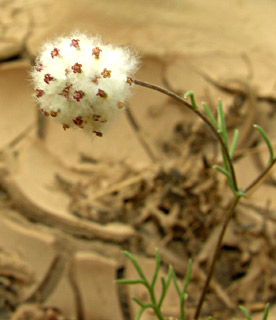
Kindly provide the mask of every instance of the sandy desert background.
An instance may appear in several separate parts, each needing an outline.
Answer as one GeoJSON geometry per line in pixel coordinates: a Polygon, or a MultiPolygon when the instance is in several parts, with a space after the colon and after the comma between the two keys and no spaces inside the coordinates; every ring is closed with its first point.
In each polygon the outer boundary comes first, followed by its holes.
{"type": "MultiPolygon", "coordinates": [[[[107,42],[131,46],[140,56],[141,66],[135,78],[165,87],[183,96],[184,92],[193,89],[199,107],[204,100],[215,113],[218,98],[222,98],[230,136],[234,128],[240,128],[240,136],[234,163],[240,186],[246,186],[265,168],[268,157],[266,146],[253,126],[256,122],[264,128],[272,142],[276,146],[275,114],[276,104],[276,4],[274,0],[251,1],[247,0],[169,0],[77,0],[0,0],[0,277],[0,319],[26,319],[127,320],[134,319],[137,307],[130,297],[135,296],[146,302],[147,295],[141,286],[125,287],[116,285],[114,280],[121,277],[136,278],[136,272],[120,251],[126,249],[135,254],[149,277],[153,274],[155,247],[160,249],[164,274],[169,264],[173,266],[181,283],[185,274],[189,257],[193,259],[193,269],[186,309],[188,320],[192,316],[204,282],[223,216],[231,198],[224,177],[210,167],[220,161],[218,147],[206,127],[187,110],[171,99],[158,93],[136,86],[129,107],[138,125],[137,132],[125,113],[102,138],[88,136],[79,130],[64,130],[55,122],[42,119],[35,104],[29,72],[40,46],[45,40],[77,30],[94,35],[99,34],[107,42]],[[153,152],[154,158],[150,157],[143,144],[144,140],[153,152]]],[[[271,303],[270,319],[276,318],[276,202],[275,193],[276,177],[273,171],[264,183],[245,199],[240,204],[226,234],[221,253],[202,314],[202,320],[211,315],[218,319],[242,318],[237,306],[241,304],[250,310],[253,320],[259,320],[266,301],[271,303]]],[[[173,288],[168,293],[163,312],[166,317],[178,317],[177,297],[173,288]]],[[[151,312],[144,312],[143,320],[155,319],[151,312]]]]}

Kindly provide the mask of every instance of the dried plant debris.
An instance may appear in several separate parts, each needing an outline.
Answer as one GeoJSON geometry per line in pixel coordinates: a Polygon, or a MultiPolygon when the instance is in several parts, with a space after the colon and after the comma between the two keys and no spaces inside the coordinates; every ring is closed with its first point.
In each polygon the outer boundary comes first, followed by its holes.
{"type": "Polygon", "coordinates": [[[4,249],[0,247],[0,310],[5,310],[6,312],[14,310],[15,306],[19,303],[22,296],[22,291],[23,287],[27,286],[33,283],[34,278],[34,274],[30,267],[27,263],[20,258],[15,252],[11,252],[4,249]]]}
{"type": "Polygon", "coordinates": [[[144,250],[150,238],[157,242],[161,239],[161,245],[172,249],[178,255],[185,253],[186,256],[197,255],[203,243],[207,240],[209,233],[221,220],[223,210],[229,201],[223,197],[224,179],[206,164],[206,161],[197,155],[187,153],[186,157],[150,167],[141,172],[128,168],[124,164],[114,166],[111,174],[111,168],[100,172],[105,172],[101,177],[100,173],[95,172],[89,183],[85,185],[71,183],[58,176],[56,182],[60,189],[67,193],[72,198],[69,207],[71,213],[85,219],[92,220],[102,224],[108,223],[112,221],[118,221],[129,224],[136,228],[139,232],[141,239],[138,250],[144,250]],[[95,185],[105,185],[107,170],[112,178],[106,186],[99,191],[95,190],[95,185]]]}
{"type": "MultiPolygon", "coordinates": [[[[58,187],[70,196],[71,200],[69,207],[71,213],[81,218],[104,224],[115,221],[131,225],[138,231],[139,238],[128,243],[130,251],[154,257],[154,247],[159,246],[164,264],[172,264],[179,276],[183,276],[188,258],[192,257],[194,261],[194,269],[191,286],[193,294],[187,305],[192,308],[199,298],[200,288],[204,282],[212,253],[215,246],[222,221],[230,200],[228,196],[224,177],[211,168],[213,163],[217,162],[215,150],[205,129],[198,122],[177,124],[176,130],[167,141],[168,148],[164,153],[169,159],[157,163],[142,170],[138,168],[131,168],[122,163],[109,165],[102,163],[98,171],[95,164],[93,175],[88,183],[71,183],[64,177],[56,176],[56,182],[58,187]],[[191,128],[195,132],[191,136],[187,133],[191,128]],[[204,141],[198,147],[197,141],[204,141]],[[205,150],[204,157],[199,151],[205,150]]],[[[216,275],[211,284],[211,291],[204,312],[208,313],[225,310],[225,305],[230,311],[235,309],[235,305],[241,303],[253,308],[255,303],[274,301],[276,297],[275,290],[276,285],[275,246],[276,225],[274,219],[265,219],[260,211],[247,207],[239,207],[236,211],[236,216],[230,225],[225,237],[221,255],[217,264],[216,275]]]]}
{"type": "Polygon", "coordinates": [[[43,306],[38,304],[23,304],[18,307],[18,308],[14,314],[12,315],[11,320],[66,320],[66,318],[62,315],[61,311],[56,308],[48,307],[43,306]]]}
{"type": "MultiPolygon", "coordinates": [[[[184,276],[188,259],[193,258],[193,271],[187,308],[193,309],[199,298],[219,232],[221,223],[224,218],[230,200],[227,191],[225,177],[212,169],[212,165],[220,162],[218,149],[212,139],[212,134],[201,121],[188,117],[175,122],[174,128],[158,139],[156,149],[159,153],[160,159],[153,164],[142,168],[138,166],[138,161],[130,166],[123,162],[112,162],[108,159],[92,159],[84,154],[80,154],[80,164],[86,164],[85,169],[79,167],[68,170],[55,170],[54,192],[62,192],[69,201],[64,201],[64,205],[68,205],[68,211],[84,223],[92,221],[96,226],[102,227],[113,222],[133,228],[138,236],[124,238],[121,245],[133,253],[153,257],[155,247],[159,246],[164,266],[172,264],[179,278],[184,276]]],[[[202,313],[207,314],[236,309],[237,304],[242,303],[252,310],[262,303],[276,301],[275,238],[276,231],[275,214],[252,206],[240,206],[226,233],[220,257],[216,267],[215,276],[210,285],[210,291],[202,313]]],[[[234,97],[232,105],[226,106],[226,118],[231,120],[229,130],[242,125],[240,148],[246,148],[258,141],[249,129],[256,118],[261,120],[256,99],[250,99],[250,91],[245,91],[234,97]],[[257,109],[248,117],[244,117],[250,106],[257,109]]],[[[6,291],[4,304],[15,306],[18,300],[18,286],[12,294],[7,294],[9,288],[21,278],[27,277],[23,268],[14,270],[12,274],[1,274],[1,252],[0,255],[0,289],[6,291]]],[[[97,240],[114,242],[111,236],[107,241],[105,230],[97,233],[97,240]]],[[[37,307],[39,313],[44,316],[44,311],[37,307]]],[[[240,158],[245,155],[239,152],[240,158]]]]}

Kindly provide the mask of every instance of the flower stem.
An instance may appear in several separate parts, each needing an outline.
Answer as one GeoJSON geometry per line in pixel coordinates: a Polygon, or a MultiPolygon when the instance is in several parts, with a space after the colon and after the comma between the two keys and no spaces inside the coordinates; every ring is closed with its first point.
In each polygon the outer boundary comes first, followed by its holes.
{"type": "Polygon", "coordinates": [[[153,90],[158,91],[176,100],[182,104],[189,109],[204,121],[216,137],[221,146],[221,147],[224,152],[226,158],[229,165],[229,168],[233,183],[233,187],[236,192],[238,192],[238,187],[236,177],[231,158],[230,157],[229,152],[222,138],[215,128],[206,116],[199,111],[195,109],[192,105],[182,98],[176,94],[171,91],[153,84],[138,80],[134,79],[131,79],[132,82],[136,84],[153,90]]]}
{"type": "Polygon", "coordinates": [[[199,302],[196,309],[195,314],[193,319],[198,320],[200,316],[203,303],[204,303],[205,297],[207,293],[209,286],[211,280],[214,272],[215,267],[220,251],[224,236],[230,221],[233,216],[234,211],[239,201],[241,196],[239,195],[235,195],[235,196],[223,222],[219,236],[219,237],[216,243],[216,247],[213,255],[211,261],[211,265],[206,278],[203,290],[202,291],[199,302]]]}
{"type": "Polygon", "coordinates": [[[221,248],[223,242],[224,236],[232,217],[241,197],[245,194],[250,191],[255,187],[265,178],[268,173],[276,163],[276,157],[270,160],[270,164],[268,166],[251,184],[243,190],[243,193],[240,193],[238,187],[235,173],[232,162],[233,152],[235,144],[233,148],[230,155],[227,144],[227,141],[225,141],[217,130],[216,126],[202,113],[196,108],[182,98],[171,91],[158,86],[153,84],[134,79],[131,79],[131,82],[144,87],[154,90],[158,91],[176,100],[189,109],[199,117],[209,128],[213,133],[218,141],[221,147],[225,165],[226,165],[226,171],[230,173],[229,179],[231,182],[230,186],[234,194],[234,197],[222,223],[221,229],[219,235],[213,255],[211,259],[211,264],[209,269],[207,275],[205,282],[195,313],[193,320],[199,320],[202,308],[209,286],[209,285],[214,273],[215,267],[221,248]]]}
{"type": "Polygon", "coordinates": [[[259,176],[252,181],[244,190],[243,192],[246,193],[250,192],[253,188],[257,186],[267,175],[275,164],[276,162],[276,156],[271,162],[267,168],[259,174],[259,176]]]}

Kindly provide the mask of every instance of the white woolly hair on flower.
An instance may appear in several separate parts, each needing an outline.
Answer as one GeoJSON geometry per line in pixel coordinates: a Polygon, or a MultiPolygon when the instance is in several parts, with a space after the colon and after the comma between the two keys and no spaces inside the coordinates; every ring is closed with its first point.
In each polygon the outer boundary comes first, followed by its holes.
{"type": "Polygon", "coordinates": [[[60,37],[43,45],[37,58],[31,74],[35,89],[35,95],[41,111],[44,115],[52,117],[63,125],[64,130],[72,127],[76,127],[84,129],[84,131],[101,136],[104,131],[124,107],[127,99],[130,96],[132,83],[129,79],[137,71],[138,65],[138,61],[136,56],[128,47],[119,47],[109,44],[104,44],[100,37],[91,37],[81,33],[76,32],[67,37],[60,37]]]}

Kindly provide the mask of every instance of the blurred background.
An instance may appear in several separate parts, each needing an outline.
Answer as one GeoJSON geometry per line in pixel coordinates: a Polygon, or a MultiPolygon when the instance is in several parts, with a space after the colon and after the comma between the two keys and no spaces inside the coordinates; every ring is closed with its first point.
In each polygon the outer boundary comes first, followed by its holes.
{"type": "MultiPolygon", "coordinates": [[[[202,183],[202,159],[213,162],[217,154],[201,126],[192,115],[170,99],[141,87],[136,87],[128,105],[139,127],[138,133],[124,113],[103,138],[93,138],[83,134],[80,130],[64,130],[52,121],[42,121],[38,115],[29,74],[31,66],[43,41],[78,30],[92,35],[100,35],[105,42],[129,46],[140,55],[141,65],[136,78],[163,86],[181,95],[192,89],[199,104],[204,100],[214,112],[218,98],[222,98],[229,123],[229,131],[236,125],[241,129],[240,157],[235,164],[240,184],[247,185],[266,163],[266,150],[251,129],[254,122],[264,127],[274,143],[275,139],[276,67],[276,2],[272,0],[169,0],[0,0],[0,236],[0,319],[31,319],[126,320],[133,319],[137,308],[129,298],[134,294],[143,298],[145,294],[142,289],[118,289],[113,280],[122,276],[136,277],[135,271],[123,258],[120,250],[124,248],[138,254],[149,276],[154,270],[154,248],[160,245],[165,269],[168,264],[174,265],[181,282],[189,256],[196,260],[192,288],[195,293],[188,305],[188,314],[192,314],[205,274],[221,215],[208,219],[216,207],[225,208],[229,198],[225,190],[224,180],[210,174],[204,176],[209,182],[202,188],[197,187],[202,183]],[[180,186],[194,195],[195,202],[180,204],[180,216],[165,220],[173,206],[170,199],[160,205],[157,195],[172,182],[189,181],[194,174],[192,182],[180,186]],[[140,140],[146,141],[158,161],[154,162],[140,140]],[[190,218],[181,216],[183,207],[189,207],[190,218]],[[193,214],[199,210],[203,217],[193,214]],[[210,189],[216,195],[210,198],[210,189]]],[[[272,175],[272,182],[263,186],[251,198],[253,205],[241,207],[237,223],[229,233],[225,246],[226,258],[221,260],[218,275],[203,313],[226,319],[231,316],[239,303],[245,303],[251,311],[261,311],[266,301],[276,302],[275,252],[275,183],[272,175]],[[267,227],[264,232],[264,216],[259,214],[265,209],[267,227]]],[[[178,316],[175,292],[170,292],[164,311],[166,316],[178,316]]],[[[150,312],[144,315],[144,320],[154,319],[150,312]]]]}

